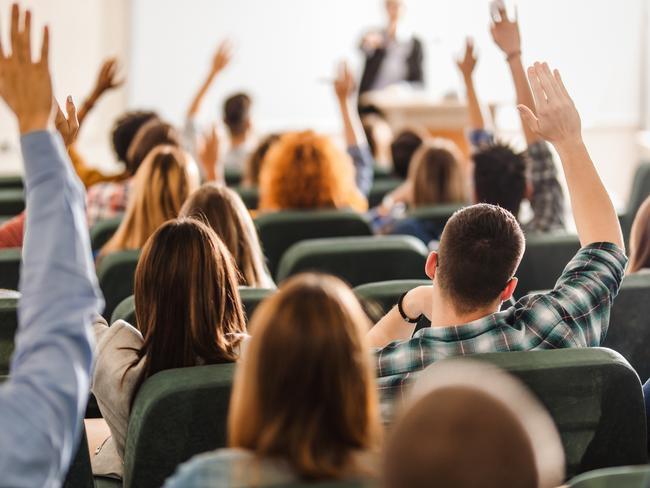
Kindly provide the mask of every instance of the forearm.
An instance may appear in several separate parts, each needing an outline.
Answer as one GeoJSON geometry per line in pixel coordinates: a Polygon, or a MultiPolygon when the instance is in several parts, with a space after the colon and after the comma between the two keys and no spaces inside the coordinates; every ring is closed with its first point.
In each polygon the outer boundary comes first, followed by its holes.
{"type": "Polygon", "coordinates": [[[372,348],[382,348],[394,341],[408,340],[412,335],[415,329],[415,324],[410,324],[404,321],[399,312],[396,305],[368,332],[367,337],[372,348]]]}
{"type": "Polygon", "coordinates": [[[190,105],[186,114],[187,118],[192,118],[196,116],[200,110],[203,100],[206,94],[213,82],[216,77],[217,73],[211,72],[203,83],[194,97],[190,105]]]}
{"type": "MultiPolygon", "coordinates": [[[[516,93],[517,105],[524,105],[528,107],[535,107],[533,95],[522,62],[520,53],[510,57],[508,63],[516,93]]],[[[530,145],[543,140],[533,132],[525,121],[520,117],[522,126],[527,144],[530,145]]]]}
{"type": "Polygon", "coordinates": [[[481,130],[485,128],[485,124],[483,116],[474,85],[473,80],[471,76],[464,76],[464,81],[466,90],[466,94],[468,106],[470,127],[475,130],[481,130]]]}
{"type": "Polygon", "coordinates": [[[582,139],[575,140],[555,145],[562,162],[569,190],[574,217],[580,240],[582,246],[597,242],[611,242],[624,249],[622,234],[618,218],[615,209],[592,161],[582,139]]]}
{"type": "Polygon", "coordinates": [[[345,142],[347,146],[360,146],[368,143],[360,121],[357,112],[352,109],[348,99],[347,98],[343,99],[339,98],[338,100],[344,131],[345,142]]]}
{"type": "Polygon", "coordinates": [[[88,114],[92,109],[95,105],[99,99],[101,95],[93,92],[85,99],[81,107],[77,112],[77,116],[79,124],[79,130],[88,114]]]}

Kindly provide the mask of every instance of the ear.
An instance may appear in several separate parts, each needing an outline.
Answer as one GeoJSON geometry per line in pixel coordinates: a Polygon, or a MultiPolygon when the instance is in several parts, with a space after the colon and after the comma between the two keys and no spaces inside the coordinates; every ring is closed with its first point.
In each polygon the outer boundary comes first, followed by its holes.
{"type": "Polygon", "coordinates": [[[500,301],[505,302],[509,300],[513,295],[518,283],[518,279],[516,277],[512,277],[503,290],[500,296],[500,301]]]}
{"type": "Polygon", "coordinates": [[[532,200],[533,194],[534,189],[531,181],[527,179],[525,189],[524,198],[530,201],[532,200]]]}
{"type": "Polygon", "coordinates": [[[435,273],[437,268],[438,260],[438,255],[435,251],[430,253],[426,261],[425,268],[425,272],[428,277],[433,280],[435,279],[435,273]]]}

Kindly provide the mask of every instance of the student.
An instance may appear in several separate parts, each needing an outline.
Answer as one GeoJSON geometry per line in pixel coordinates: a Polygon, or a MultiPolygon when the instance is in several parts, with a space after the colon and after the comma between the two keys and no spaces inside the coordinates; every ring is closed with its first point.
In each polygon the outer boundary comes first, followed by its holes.
{"type": "Polygon", "coordinates": [[[463,488],[480,487],[491,488],[555,488],[564,481],[564,450],[555,424],[543,405],[514,377],[488,364],[465,360],[442,362],[431,366],[421,374],[408,396],[407,403],[392,428],[384,454],[384,488],[430,488],[434,479],[436,486],[463,488]]]}
{"type": "MultiPolygon", "coordinates": [[[[225,246],[207,225],[192,219],[181,219],[168,222],[158,229],[145,244],[136,270],[134,292],[138,330],[121,320],[110,326],[99,316],[94,325],[97,341],[97,359],[91,389],[97,399],[100,410],[110,429],[110,436],[101,443],[97,453],[91,452],[93,474],[121,478],[123,470],[122,462],[130,411],[138,391],[147,378],[162,370],[200,365],[234,362],[239,356],[239,349],[246,336],[245,316],[238,292],[237,272],[233,260],[225,246]]],[[[97,428],[90,423],[88,431],[89,443],[95,444],[94,434],[97,428]]]]}
{"type": "Polygon", "coordinates": [[[177,217],[183,204],[190,194],[199,187],[198,169],[189,155],[177,147],[162,145],[151,150],[140,166],[134,178],[131,198],[122,221],[116,232],[100,251],[99,259],[113,252],[132,249],[140,249],[157,228],[167,221],[177,217]]]}
{"type": "Polygon", "coordinates": [[[9,376],[0,386],[0,471],[3,485],[15,487],[61,487],[77,447],[80,421],[85,411],[93,356],[90,335],[91,318],[103,305],[94,271],[84,212],[84,195],[83,188],[71,165],[61,138],[53,132],[53,98],[49,64],[49,32],[44,28],[40,53],[32,62],[31,37],[31,11],[22,12],[14,3],[11,15],[11,33],[9,46],[0,44],[0,96],[17,118],[25,169],[25,183],[28,214],[21,278],[18,317],[19,323],[9,376]]]}
{"type": "Polygon", "coordinates": [[[627,270],[627,274],[634,274],[642,271],[647,272],[650,268],[650,196],[642,204],[637,212],[632,225],[630,236],[630,261],[627,270]]]}
{"type": "Polygon", "coordinates": [[[198,456],[179,468],[165,487],[236,487],[263,486],[308,481],[358,479],[376,476],[376,456],[381,433],[375,384],[365,335],[370,324],[352,291],[337,278],[323,275],[305,274],[290,278],[279,291],[262,303],[255,313],[250,326],[255,332],[236,372],[228,422],[229,448],[198,456]]]}
{"type": "Polygon", "coordinates": [[[239,285],[262,288],[276,288],[264,263],[264,257],[254,223],[248,211],[238,194],[223,185],[212,183],[206,183],[189,197],[181,209],[179,217],[188,217],[204,220],[224,243],[234,258],[239,273],[239,285]]]}
{"type": "MultiPolygon", "coordinates": [[[[565,210],[563,191],[557,177],[557,170],[551,153],[546,143],[522,121],[527,147],[526,154],[517,154],[509,146],[495,142],[492,133],[486,131],[484,121],[474,86],[472,76],[477,61],[471,40],[468,40],[464,58],[457,62],[465,83],[469,108],[471,129],[470,139],[475,151],[473,155],[474,167],[473,177],[476,202],[494,204],[505,208],[519,218],[521,202],[526,198],[530,201],[533,213],[532,220],[523,223],[524,232],[548,232],[565,230],[564,218],[565,210]],[[530,179],[525,176],[530,165],[530,179]]],[[[494,19],[491,30],[494,41],[506,57],[515,87],[518,104],[532,106],[532,96],[521,60],[522,53],[518,22],[509,20],[505,9],[501,6],[498,18],[494,19]]]]}
{"type": "Polygon", "coordinates": [[[444,357],[484,352],[599,346],[607,331],[611,306],[621,284],[627,260],[617,215],[582,140],[580,117],[557,71],[553,74],[546,64],[537,63],[527,71],[533,88],[535,103],[533,107],[519,106],[520,113],[537,136],[551,142],[559,153],[568,183],[576,225],[582,247],[567,266],[550,293],[525,296],[507,310],[499,311],[502,304],[510,300],[517,285],[516,271],[524,251],[524,236],[519,224],[511,213],[497,206],[478,204],[459,211],[449,220],[443,232],[438,252],[431,253],[426,264],[427,275],[433,280],[432,286],[417,287],[402,296],[398,304],[369,333],[371,344],[378,349],[376,365],[381,389],[388,402],[413,373],[444,357]],[[418,320],[423,328],[411,338],[418,320]]]}
{"type": "Polygon", "coordinates": [[[263,139],[249,157],[244,166],[244,170],[241,185],[246,188],[254,188],[259,186],[259,176],[265,158],[269,150],[280,138],[280,134],[270,134],[263,139]]]}
{"type": "Polygon", "coordinates": [[[377,109],[363,116],[362,121],[363,128],[373,157],[377,166],[387,170],[391,170],[393,165],[391,153],[391,146],[394,136],[392,129],[381,112],[377,109]]]}
{"type": "Polygon", "coordinates": [[[393,170],[394,174],[397,178],[406,179],[409,170],[409,166],[414,155],[426,139],[426,135],[422,131],[414,129],[407,129],[400,132],[395,138],[391,144],[391,154],[393,165],[393,170]]]}

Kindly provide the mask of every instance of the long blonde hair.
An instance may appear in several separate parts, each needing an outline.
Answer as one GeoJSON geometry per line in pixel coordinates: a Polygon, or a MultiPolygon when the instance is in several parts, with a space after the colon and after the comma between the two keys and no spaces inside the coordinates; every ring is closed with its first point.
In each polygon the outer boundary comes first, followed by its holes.
{"type": "Polygon", "coordinates": [[[115,251],[141,248],[149,237],[163,223],[177,217],[181,207],[188,196],[198,187],[199,182],[197,166],[186,153],[176,147],[164,145],[156,147],[147,155],[134,177],[131,195],[124,217],[114,236],[107,242],[100,252],[100,257],[115,251]]]}
{"type": "Polygon", "coordinates": [[[252,450],[258,457],[281,459],[287,462],[299,477],[310,480],[331,479],[369,475],[355,461],[355,453],[377,449],[381,434],[374,370],[366,335],[371,325],[352,291],[339,278],[314,274],[303,274],[290,279],[257,309],[249,326],[254,333],[235,378],[228,425],[230,447],[252,450]]]}
{"type": "Polygon", "coordinates": [[[225,186],[212,183],[206,183],[189,197],[180,211],[180,217],[192,217],[205,221],[215,232],[227,247],[234,259],[240,274],[239,283],[244,286],[267,288],[275,286],[269,275],[264,262],[264,257],[254,223],[248,211],[238,194],[225,186]]]}

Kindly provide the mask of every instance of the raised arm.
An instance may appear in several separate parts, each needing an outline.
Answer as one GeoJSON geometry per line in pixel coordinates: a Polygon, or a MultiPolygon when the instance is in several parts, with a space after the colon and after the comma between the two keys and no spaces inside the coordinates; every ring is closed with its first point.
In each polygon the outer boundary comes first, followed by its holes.
{"type": "Polygon", "coordinates": [[[485,130],[485,125],[484,120],[476,92],[473,80],[473,72],[477,63],[477,58],[474,49],[473,39],[469,38],[466,41],[465,52],[463,58],[456,61],[458,67],[464,80],[470,120],[470,126],[472,130],[485,130]]]}
{"type": "Polygon", "coordinates": [[[79,428],[88,395],[92,353],[90,330],[91,318],[102,305],[95,277],[84,209],[84,192],[68,160],[61,138],[50,130],[54,113],[51,82],[48,66],[48,31],[44,30],[40,60],[32,63],[30,42],[31,16],[28,10],[21,20],[18,7],[12,8],[11,55],[0,49],[0,95],[18,118],[24,162],[28,216],[21,273],[19,322],[9,379],[0,388],[0,471],[3,485],[19,487],[38,486],[60,486],[76,448],[79,428]]]}
{"type": "Polygon", "coordinates": [[[203,101],[212,84],[218,75],[230,62],[232,55],[232,47],[229,41],[223,41],[218,47],[217,51],[214,56],[210,70],[207,76],[201,84],[190,105],[187,112],[187,118],[190,119],[194,118],[200,110],[203,101]]]}
{"type": "MultiPolygon", "coordinates": [[[[522,56],[521,41],[517,13],[515,10],[515,18],[510,22],[505,6],[501,5],[493,17],[493,22],[491,26],[491,32],[494,42],[498,46],[505,56],[510,70],[516,93],[517,103],[523,105],[530,107],[534,107],[532,92],[522,63],[522,56]]],[[[528,126],[522,119],[522,125],[526,140],[529,146],[541,140],[539,136],[533,131],[528,126]]]]}
{"type": "Polygon", "coordinates": [[[79,125],[81,126],[89,113],[101,97],[107,92],[123,85],[125,81],[124,77],[118,80],[118,74],[119,66],[116,57],[105,60],[100,68],[95,85],[93,90],[83,103],[78,112],[79,125]]]}
{"type": "Polygon", "coordinates": [[[560,156],[568,185],[575,220],[582,247],[597,242],[610,242],[624,250],[624,245],[620,225],[612,203],[585,146],[582,138],[580,117],[572,100],[562,81],[559,71],[551,72],[547,64],[536,63],[527,70],[534,97],[534,107],[519,104],[518,108],[523,119],[536,137],[545,139],[553,144],[560,156]]]}

